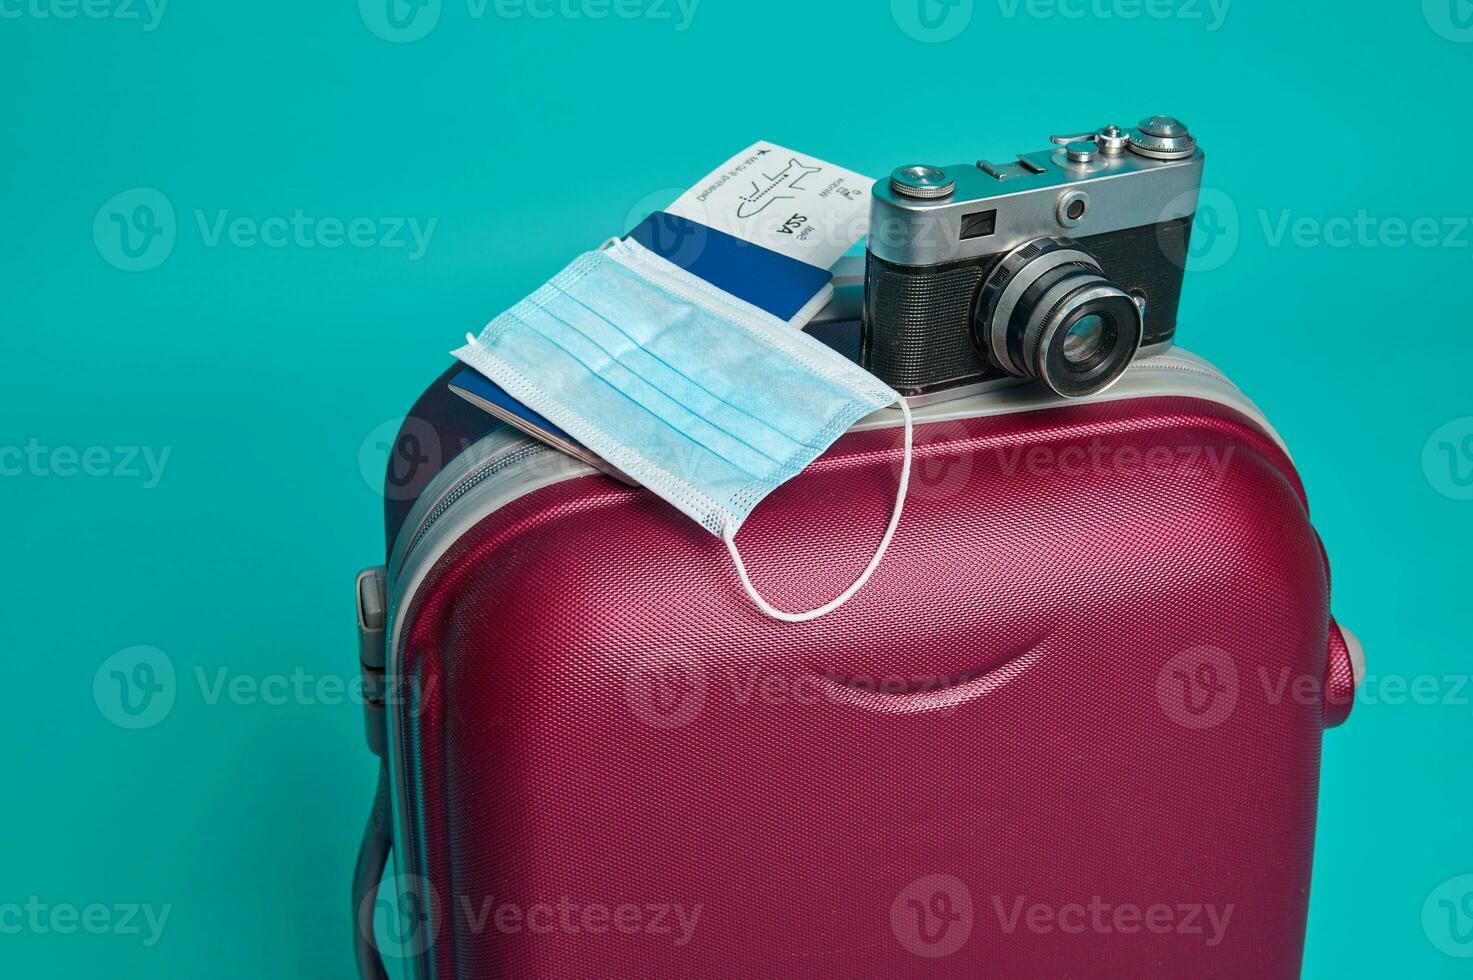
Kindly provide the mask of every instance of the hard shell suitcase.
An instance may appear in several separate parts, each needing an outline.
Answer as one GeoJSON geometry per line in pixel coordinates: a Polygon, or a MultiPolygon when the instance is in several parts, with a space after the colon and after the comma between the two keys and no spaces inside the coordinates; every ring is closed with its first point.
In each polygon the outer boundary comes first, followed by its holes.
{"type": "MultiPolygon", "coordinates": [[[[1140,361],[1107,393],[1065,403],[1024,386],[916,408],[916,455],[909,500],[891,550],[866,588],[836,613],[796,626],[766,619],[744,597],[721,543],[648,492],[623,485],[490,420],[434,383],[403,423],[386,484],[389,559],[357,582],[370,742],[384,758],[384,780],[366,836],[353,895],[362,972],[381,977],[380,954],[416,977],[1289,977],[1299,973],[1311,876],[1322,730],[1346,719],[1363,663],[1357,643],[1330,618],[1328,567],[1290,457],[1260,412],[1211,365],[1180,350],[1140,361]],[[377,887],[391,848],[394,874],[377,887]]],[[[756,510],[739,537],[756,585],[781,608],[809,608],[839,593],[867,562],[893,506],[902,443],[898,412],[871,415],[756,510]]],[[[837,346],[853,343],[854,324],[838,320],[813,328],[837,346]]]]}

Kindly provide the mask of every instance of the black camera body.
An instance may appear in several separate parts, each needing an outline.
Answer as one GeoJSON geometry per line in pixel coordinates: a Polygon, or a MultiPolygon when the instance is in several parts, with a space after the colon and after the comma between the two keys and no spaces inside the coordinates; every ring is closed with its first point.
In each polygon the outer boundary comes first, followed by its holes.
{"type": "Polygon", "coordinates": [[[1172,342],[1204,158],[1185,125],[1169,117],[1151,117],[1130,131],[1113,126],[1082,136],[1050,138],[1062,148],[1019,156],[1015,162],[944,167],[906,166],[875,185],[867,259],[861,365],[914,402],[938,400],[1029,378],[1065,396],[1087,395],[1114,383],[1142,349],[1150,353],[1172,342]]]}

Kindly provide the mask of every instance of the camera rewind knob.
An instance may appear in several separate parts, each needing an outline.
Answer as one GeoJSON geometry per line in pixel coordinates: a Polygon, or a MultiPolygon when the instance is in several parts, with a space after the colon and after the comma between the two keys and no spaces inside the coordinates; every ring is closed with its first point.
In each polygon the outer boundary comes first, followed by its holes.
{"type": "Polygon", "coordinates": [[[1141,121],[1139,127],[1142,132],[1156,137],[1165,138],[1185,137],[1189,135],[1188,126],[1173,117],[1160,115],[1155,115],[1141,121]]]}
{"type": "Polygon", "coordinates": [[[1196,143],[1186,124],[1170,116],[1156,115],[1140,121],[1137,128],[1129,131],[1128,136],[1130,149],[1140,155],[1153,159],[1174,160],[1189,157],[1196,151],[1196,143]]]}

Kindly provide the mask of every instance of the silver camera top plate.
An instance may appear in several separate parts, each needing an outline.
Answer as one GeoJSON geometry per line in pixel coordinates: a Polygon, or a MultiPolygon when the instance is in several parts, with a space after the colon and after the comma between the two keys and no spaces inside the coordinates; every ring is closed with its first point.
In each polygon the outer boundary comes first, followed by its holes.
{"type": "Polygon", "coordinates": [[[1188,217],[1195,212],[1205,156],[1183,127],[1167,117],[1153,117],[1142,124],[1163,120],[1179,127],[1129,132],[1111,126],[1091,135],[1055,138],[1066,146],[1017,156],[1017,160],[934,167],[913,164],[896,170],[907,175],[907,180],[880,179],[874,187],[868,248],[876,257],[901,266],[928,266],[1007,251],[1027,241],[1050,236],[1087,237],[1188,217]],[[950,187],[945,196],[918,196],[907,184],[923,171],[928,187],[950,187]],[[1147,155],[1147,151],[1177,153],[1175,160],[1147,155]],[[1095,153],[1082,142],[1094,143],[1095,153]]]}

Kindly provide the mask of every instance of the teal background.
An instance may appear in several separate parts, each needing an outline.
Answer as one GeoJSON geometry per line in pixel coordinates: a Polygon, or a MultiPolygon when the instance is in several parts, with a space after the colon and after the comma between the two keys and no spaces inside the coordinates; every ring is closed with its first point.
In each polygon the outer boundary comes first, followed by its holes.
{"type": "Polygon", "coordinates": [[[101,2],[90,17],[62,0],[0,0],[0,449],[40,446],[52,455],[0,476],[5,657],[0,903],[171,905],[163,936],[0,931],[0,972],[7,976],[350,976],[347,881],[375,775],[355,703],[326,693],[208,698],[196,675],[343,683],[355,670],[349,582],[382,554],[380,479],[386,429],[446,363],[448,348],[557,269],[759,137],[875,175],[915,158],[946,163],[1040,148],[1049,134],[1171,111],[1190,121],[1205,145],[1217,238],[1199,256],[1187,283],[1179,340],[1224,368],[1276,422],[1297,458],[1336,574],[1334,609],[1366,642],[1373,677],[1348,726],[1327,734],[1306,975],[1469,976],[1473,947],[1422,910],[1435,889],[1464,894],[1472,867],[1468,625],[1473,503],[1455,477],[1473,468],[1473,409],[1464,339],[1473,239],[1397,245],[1392,231],[1344,247],[1272,237],[1282,216],[1332,230],[1329,219],[1435,219],[1446,236],[1473,215],[1467,102],[1473,57],[1467,0],[1231,3],[1216,30],[1207,2],[1138,8],[1123,0],[1014,7],[1008,0],[930,6],[951,40],[923,40],[916,0],[860,4],[701,0],[687,26],[673,19],[503,16],[451,0],[424,9],[434,28],[409,44],[385,40],[384,0],[169,2],[153,30],[101,2]],[[263,218],[297,211],[316,217],[436,220],[428,248],[208,245],[193,215],[263,218]],[[155,188],[175,211],[173,250],[154,269],[128,272],[111,217],[158,197],[113,197],[136,188],[155,188]],[[108,659],[130,676],[136,661],[174,667],[173,708],[146,728],[120,728],[108,659]],[[157,483],[127,474],[128,446],[170,453],[157,483]],[[93,448],[95,472],[68,476],[67,452],[93,448]]]}

